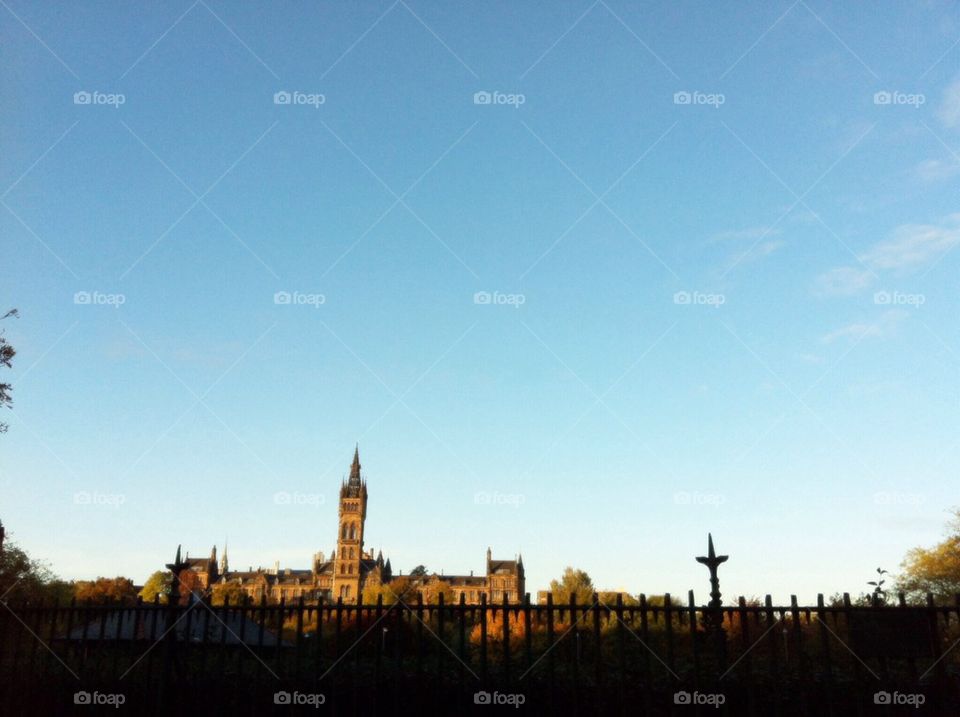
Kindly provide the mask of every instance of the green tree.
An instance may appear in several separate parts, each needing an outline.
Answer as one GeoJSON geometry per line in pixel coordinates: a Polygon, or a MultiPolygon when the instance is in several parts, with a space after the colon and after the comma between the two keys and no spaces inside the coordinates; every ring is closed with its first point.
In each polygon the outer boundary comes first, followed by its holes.
{"type": "Polygon", "coordinates": [[[157,595],[159,599],[160,604],[167,604],[169,591],[172,581],[172,574],[168,571],[155,571],[147,580],[138,594],[142,601],[152,603],[157,595]]]}
{"type": "MultiPolygon", "coordinates": [[[[12,368],[12,360],[16,354],[14,347],[10,345],[4,335],[4,331],[0,331],[0,366],[8,368],[12,368]]],[[[12,408],[12,384],[0,382],[0,407],[12,408]]],[[[12,309],[5,314],[0,319],[1,320],[11,317],[18,318],[19,316],[17,309],[12,309]]],[[[0,433],[6,432],[9,426],[4,422],[0,422],[0,433]]]]}
{"type": "Polygon", "coordinates": [[[64,585],[63,581],[58,581],[44,564],[31,558],[27,553],[6,539],[0,552],[0,593],[5,601],[13,603],[27,601],[33,602],[50,599],[52,590],[55,596],[60,586],[64,585]]]}
{"type": "Polygon", "coordinates": [[[212,601],[213,605],[224,605],[226,600],[229,599],[229,604],[233,606],[247,605],[251,603],[251,598],[237,582],[221,582],[215,584],[212,589],[212,601]]]}
{"type": "Polygon", "coordinates": [[[574,593],[578,605],[591,605],[593,601],[594,586],[590,577],[585,571],[567,566],[560,580],[551,580],[550,589],[555,604],[560,603],[567,604],[570,600],[570,595],[574,593]]]}
{"type": "Polygon", "coordinates": [[[952,601],[954,595],[960,594],[960,508],[956,508],[951,511],[953,516],[948,525],[948,533],[944,540],[930,548],[917,547],[909,551],[901,565],[902,571],[897,580],[897,588],[907,594],[911,600],[922,601],[927,593],[932,593],[938,602],[952,601]]]}

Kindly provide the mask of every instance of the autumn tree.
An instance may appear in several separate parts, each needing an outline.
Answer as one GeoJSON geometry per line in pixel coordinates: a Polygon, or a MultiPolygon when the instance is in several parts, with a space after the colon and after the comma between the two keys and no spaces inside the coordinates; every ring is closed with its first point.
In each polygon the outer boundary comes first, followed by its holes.
{"type": "Polygon", "coordinates": [[[593,601],[594,587],[591,579],[585,571],[567,567],[560,580],[551,580],[550,589],[555,604],[569,604],[571,594],[575,595],[577,604],[584,605],[591,605],[593,601]]]}
{"type": "MultiPolygon", "coordinates": [[[[0,330],[0,366],[8,368],[12,368],[12,360],[16,354],[14,347],[10,345],[4,335],[4,331],[0,330]]],[[[0,382],[0,407],[12,408],[12,385],[8,383],[0,382]]],[[[0,317],[0,321],[11,317],[18,318],[19,316],[17,309],[12,309],[0,317]]],[[[4,422],[0,422],[0,433],[6,432],[9,426],[4,422]]]]}
{"type": "Polygon", "coordinates": [[[98,577],[93,581],[76,581],[75,586],[75,598],[80,602],[102,605],[131,602],[135,601],[137,593],[133,585],[133,581],[128,578],[118,576],[114,578],[98,577]]]}
{"type": "Polygon", "coordinates": [[[897,588],[905,593],[913,600],[924,600],[926,593],[932,593],[936,600],[944,602],[953,600],[954,596],[960,593],[960,507],[952,511],[953,517],[948,524],[948,533],[944,540],[930,548],[917,547],[909,551],[901,565],[902,571],[897,581],[897,588]]]}

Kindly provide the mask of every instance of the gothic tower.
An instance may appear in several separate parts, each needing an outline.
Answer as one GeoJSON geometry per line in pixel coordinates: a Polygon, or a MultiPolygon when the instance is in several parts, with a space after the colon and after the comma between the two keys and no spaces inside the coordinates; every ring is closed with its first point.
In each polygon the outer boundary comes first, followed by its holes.
{"type": "Polygon", "coordinates": [[[358,602],[361,596],[361,570],[363,555],[363,537],[367,503],[367,490],[365,481],[361,477],[358,446],[355,453],[348,480],[342,484],[340,492],[338,537],[334,569],[333,594],[334,599],[342,597],[345,602],[358,602]]]}

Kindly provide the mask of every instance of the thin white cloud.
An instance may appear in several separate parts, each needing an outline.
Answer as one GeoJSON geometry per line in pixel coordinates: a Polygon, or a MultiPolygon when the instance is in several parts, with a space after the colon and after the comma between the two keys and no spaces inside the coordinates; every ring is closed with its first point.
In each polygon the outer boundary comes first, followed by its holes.
{"type": "Polygon", "coordinates": [[[913,175],[921,181],[929,183],[937,182],[947,180],[960,173],[960,162],[953,160],[942,160],[930,159],[922,162],[913,168],[913,175]]]}
{"type": "Polygon", "coordinates": [[[733,240],[755,240],[767,237],[773,237],[781,234],[782,230],[778,228],[771,228],[767,226],[755,226],[743,229],[724,231],[716,234],[711,237],[711,241],[715,242],[733,240]]]}
{"type": "Polygon", "coordinates": [[[839,267],[826,272],[817,278],[815,290],[818,295],[826,296],[835,295],[852,295],[872,285],[877,278],[870,270],[853,267],[839,267]]]}
{"type": "Polygon", "coordinates": [[[870,323],[862,322],[855,322],[831,331],[820,338],[822,343],[831,343],[844,338],[857,341],[868,338],[883,338],[891,335],[896,328],[909,314],[903,310],[892,310],[884,313],[874,322],[870,323]]]}
{"type": "Polygon", "coordinates": [[[947,127],[957,127],[960,123],[960,77],[956,77],[953,81],[944,91],[937,114],[941,122],[947,127]]]}
{"type": "Polygon", "coordinates": [[[820,295],[850,295],[855,294],[871,286],[882,271],[896,271],[901,272],[915,269],[938,259],[960,243],[960,213],[950,215],[938,224],[904,224],[895,228],[888,239],[878,243],[859,257],[862,265],[834,268],[820,275],[815,281],[814,292],[820,295]]]}
{"type": "Polygon", "coordinates": [[[861,257],[866,264],[876,270],[892,269],[897,270],[915,268],[941,256],[945,252],[960,243],[960,214],[954,214],[947,217],[940,225],[920,224],[908,224],[897,227],[890,239],[880,243],[861,257]]]}

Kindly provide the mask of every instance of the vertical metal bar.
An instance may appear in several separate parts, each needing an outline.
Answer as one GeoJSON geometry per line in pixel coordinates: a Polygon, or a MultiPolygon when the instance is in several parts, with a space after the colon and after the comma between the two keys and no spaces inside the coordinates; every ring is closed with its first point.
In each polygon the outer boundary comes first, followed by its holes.
{"type": "Polygon", "coordinates": [[[466,607],[465,600],[465,595],[462,591],[459,598],[459,611],[458,618],[459,622],[458,626],[459,632],[459,651],[460,659],[458,664],[459,672],[459,686],[462,692],[465,676],[465,671],[464,667],[467,657],[466,653],[465,632],[466,607]]]}
{"type": "Polygon", "coordinates": [[[622,593],[618,592],[616,598],[615,614],[616,620],[618,665],[617,702],[619,714],[626,714],[626,707],[624,689],[628,679],[627,672],[627,666],[625,650],[625,630],[623,600],[622,593]]]}
{"type": "Polygon", "coordinates": [[[743,675],[741,682],[746,685],[747,706],[748,714],[752,716],[755,712],[755,693],[753,672],[752,643],[750,634],[749,615],[744,596],[738,596],[738,611],[740,626],[740,649],[743,656],[741,660],[743,675]]]}
{"type": "Polygon", "coordinates": [[[831,656],[830,637],[826,624],[827,614],[825,610],[824,597],[822,593],[817,595],[817,616],[819,627],[822,660],[825,677],[824,688],[825,693],[824,700],[827,717],[833,714],[834,708],[833,698],[834,694],[834,681],[831,656]]]}
{"type": "Polygon", "coordinates": [[[700,659],[698,642],[697,621],[697,613],[694,592],[693,590],[688,590],[689,632],[692,653],[694,676],[694,686],[699,689],[701,675],[700,672],[700,659]]]}
{"type": "Polygon", "coordinates": [[[523,602],[525,651],[525,662],[524,664],[525,670],[529,670],[532,663],[532,632],[531,617],[530,594],[528,591],[524,596],[523,602]]]}
{"type": "Polygon", "coordinates": [[[601,635],[601,626],[600,622],[601,614],[601,608],[598,595],[594,592],[592,609],[593,613],[594,662],[594,685],[599,697],[602,684],[602,673],[603,661],[601,635]]]}
{"type": "Polygon", "coordinates": [[[296,638],[295,659],[294,674],[297,681],[299,682],[301,678],[302,664],[303,640],[303,621],[305,605],[303,592],[299,593],[296,609],[296,638]]]}
{"type": "Polygon", "coordinates": [[[503,662],[503,672],[504,684],[509,684],[510,680],[510,635],[508,598],[505,590],[502,597],[501,618],[502,616],[503,662]]]}
{"type": "Polygon", "coordinates": [[[941,659],[942,652],[939,628],[938,612],[935,606],[933,593],[928,592],[926,596],[926,603],[930,628],[930,633],[932,652],[935,663],[935,681],[934,698],[932,706],[933,710],[937,711],[943,709],[944,695],[946,682],[944,660],[941,659]]]}
{"type": "MultiPolygon", "coordinates": [[[[773,684],[779,685],[779,641],[778,630],[774,627],[775,623],[775,619],[771,596],[768,593],[765,597],[765,605],[766,627],[769,632],[767,639],[769,651],[769,668],[771,677],[773,684]]],[[[778,714],[778,701],[775,699],[770,701],[772,714],[778,714]]]]}
{"type": "Polygon", "coordinates": [[[484,591],[481,595],[480,621],[481,627],[481,682],[486,684],[487,676],[487,595],[484,591]]]}
{"type": "Polygon", "coordinates": [[[673,610],[672,601],[672,597],[670,593],[665,593],[664,598],[664,611],[665,631],[667,643],[667,654],[668,656],[667,663],[671,671],[676,672],[675,661],[675,655],[673,631],[673,618],[672,614],[673,610]]]}
{"type": "Polygon", "coordinates": [[[555,640],[554,631],[554,617],[553,613],[554,609],[552,592],[548,592],[546,604],[547,614],[547,648],[548,684],[547,689],[549,702],[548,707],[549,711],[553,710],[555,679],[555,658],[553,649],[555,640]]]}

